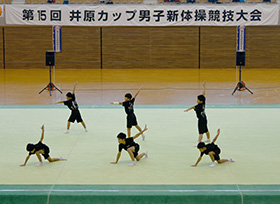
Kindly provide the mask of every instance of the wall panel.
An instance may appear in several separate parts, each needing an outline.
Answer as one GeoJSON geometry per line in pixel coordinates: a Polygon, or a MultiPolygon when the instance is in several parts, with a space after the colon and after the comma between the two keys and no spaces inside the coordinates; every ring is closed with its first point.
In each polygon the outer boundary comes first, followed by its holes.
{"type": "Polygon", "coordinates": [[[209,27],[205,26],[201,27],[201,31],[200,58],[200,68],[235,68],[236,60],[235,62],[236,52],[236,35],[237,31],[235,26],[233,27],[209,27]]]}
{"type": "Polygon", "coordinates": [[[62,27],[62,53],[56,53],[56,68],[100,68],[100,27],[62,27]]]}
{"type": "Polygon", "coordinates": [[[45,50],[52,50],[52,31],[51,27],[39,27],[41,26],[31,27],[25,26],[23,27],[5,27],[5,62],[6,68],[45,68],[45,50]]]}
{"type": "Polygon", "coordinates": [[[103,30],[103,68],[194,68],[198,67],[198,27],[105,27],[103,30]]]}
{"type": "MultiPolygon", "coordinates": [[[[237,31],[235,26],[229,27],[196,26],[176,27],[77,27],[66,26],[62,28],[62,53],[56,53],[56,68],[86,68],[90,69],[109,68],[235,68],[236,42],[237,31]]],[[[52,43],[52,27],[32,26],[20,27],[4,27],[4,36],[5,42],[3,42],[3,28],[0,34],[0,68],[4,68],[4,60],[5,62],[5,68],[46,68],[45,63],[45,50],[53,50],[52,43]],[[4,54],[2,49],[5,44],[4,54]]],[[[280,26],[247,26],[246,41],[246,68],[280,68],[280,26]]]]}
{"type": "Polygon", "coordinates": [[[245,68],[280,68],[280,26],[248,26],[246,30],[246,35],[247,33],[246,40],[246,63],[245,68]]]}

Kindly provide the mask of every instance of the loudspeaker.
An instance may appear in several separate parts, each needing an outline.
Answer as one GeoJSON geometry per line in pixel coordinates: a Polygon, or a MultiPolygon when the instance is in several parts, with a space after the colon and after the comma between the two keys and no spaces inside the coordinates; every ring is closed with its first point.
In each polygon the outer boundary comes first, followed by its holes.
{"type": "Polygon", "coordinates": [[[236,51],[236,66],[245,66],[245,51],[236,51]]]}
{"type": "Polygon", "coordinates": [[[55,52],[53,51],[46,51],[46,66],[55,66],[55,52]]]}

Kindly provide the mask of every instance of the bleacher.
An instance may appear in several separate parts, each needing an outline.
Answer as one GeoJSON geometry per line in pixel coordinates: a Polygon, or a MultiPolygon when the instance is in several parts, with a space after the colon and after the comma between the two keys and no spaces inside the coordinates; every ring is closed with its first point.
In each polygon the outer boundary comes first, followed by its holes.
{"type": "Polygon", "coordinates": [[[11,4],[12,2],[12,0],[0,0],[0,4],[11,4]]]}
{"type": "MultiPolygon", "coordinates": [[[[54,4],[107,4],[105,3],[109,4],[108,1],[109,0],[54,0],[53,3],[54,4]]],[[[143,3],[143,0],[111,0],[112,3],[110,4],[124,4],[122,3],[136,4],[143,3]]],[[[49,3],[48,0],[25,0],[25,3],[28,4],[42,4],[49,3]]],[[[7,1],[9,1],[8,0],[4,0],[7,1]]],[[[9,0],[10,1],[12,0],[9,0]]]]}
{"type": "Polygon", "coordinates": [[[157,0],[158,3],[277,3],[277,0],[157,0]]]}

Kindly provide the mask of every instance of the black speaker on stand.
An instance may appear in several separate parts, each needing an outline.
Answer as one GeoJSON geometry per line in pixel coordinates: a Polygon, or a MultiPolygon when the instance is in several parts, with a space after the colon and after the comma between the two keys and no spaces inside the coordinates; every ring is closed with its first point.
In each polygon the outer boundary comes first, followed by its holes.
{"type": "Polygon", "coordinates": [[[46,62],[46,66],[49,66],[50,81],[46,87],[39,92],[40,95],[44,90],[48,90],[50,92],[50,96],[52,96],[51,91],[56,90],[58,90],[62,95],[62,91],[60,90],[52,83],[51,76],[52,67],[55,66],[55,52],[53,51],[46,51],[45,57],[46,61],[44,62],[46,62]]]}
{"type": "Polygon", "coordinates": [[[245,51],[236,51],[236,66],[245,66],[245,51]]]}
{"type": "Polygon", "coordinates": [[[53,51],[46,51],[45,57],[46,61],[46,66],[55,66],[55,52],[53,51]]]}
{"type": "Polygon", "coordinates": [[[236,90],[241,91],[247,90],[252,94],[254,93],[248,89],[243,81],[241,81],[241,74],[242,68],[240,67],[245,66],[245,51],[236,51],[236,66],[239,66],[239,81],[236,86],[232,94],[232,95],[234,94],[236,90]]]}

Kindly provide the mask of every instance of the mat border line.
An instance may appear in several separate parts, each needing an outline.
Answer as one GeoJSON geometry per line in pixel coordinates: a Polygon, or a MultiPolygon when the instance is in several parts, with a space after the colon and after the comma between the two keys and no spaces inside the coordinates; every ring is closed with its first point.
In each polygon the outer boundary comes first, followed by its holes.
{"type": "Polygon", "coordinates": [[[50,192],[48,191],[55,192],[96,192],[100,193],[105,192],[103,193],[118,192],[176,192],[174,193],[183,192],[185,193],[190,192],[280,192],[280,190],[33,190],[15,189],[2,189],[0,192],[50,192]]]}

